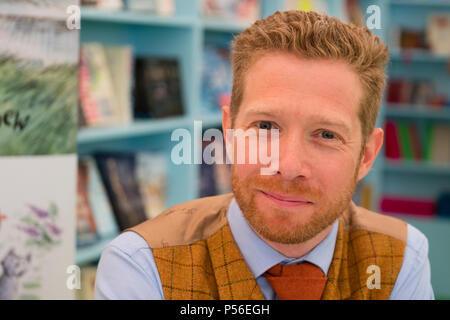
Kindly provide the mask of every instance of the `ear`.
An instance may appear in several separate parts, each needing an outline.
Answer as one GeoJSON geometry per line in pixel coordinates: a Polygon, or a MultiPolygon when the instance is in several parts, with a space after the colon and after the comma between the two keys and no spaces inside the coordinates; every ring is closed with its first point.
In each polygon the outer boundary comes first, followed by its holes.
{"type": "Polygon", "coordinates": [[[384,131],[380,128],[375,128],[372,132],[368,139],[364,148],[365,148],[361,161],[359,170],[358,175],[357,181],[359,181],[366,176],[373,164],[383,144],[384,135],[384,131]]]}
{"type": "Polygon", "coordinates": [[[231,137],[228,137],[227,134],[227,129],[231,129],[231,116],[230,109],[229,105],[226,105],[222,106],[222,128],[226,144],[227,146],[230,141],[231,137]]]}

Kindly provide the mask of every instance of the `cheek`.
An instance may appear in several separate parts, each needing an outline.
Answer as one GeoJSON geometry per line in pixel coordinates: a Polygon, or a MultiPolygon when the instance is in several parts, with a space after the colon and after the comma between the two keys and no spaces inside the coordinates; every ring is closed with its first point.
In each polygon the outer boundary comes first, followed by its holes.
{"type": "Polygon", "coordinates": [[[248,180],[255,176],[259,174],[259,167],[255,165],[245,164],[233,164],[232,167],[233,176],[239,181],[243,181],[248,180]]]}
{"type": "Polygon", "coordinates": [[[329,196],[334,195],[342,191],[343,188],[348,188],[349,184],[353,181],[356,167],[355,159],[349,155],[340,155],[338,156],[329,156],[316,161],[314,165],[313,176],[320,186],[325,196],[329,196]]]}

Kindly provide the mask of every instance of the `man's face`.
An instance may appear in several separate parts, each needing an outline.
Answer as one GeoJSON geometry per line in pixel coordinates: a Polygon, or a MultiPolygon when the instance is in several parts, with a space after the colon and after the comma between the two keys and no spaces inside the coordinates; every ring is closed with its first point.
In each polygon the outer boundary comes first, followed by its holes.
{"type": "Polygon", "coordinates": [[[344,62],[325,60],[308,60],[284,53],[271,53],[259,58],[249,70],[246,76],[243,100],[234,124],[234,129],[253,129],[257,132],[274,128],[279,130],[279,156],[278,173],[271,175],[260,175],[261,164],[233,164],[232,169],[232,188],[237,201],[246,219],[252,228],[266,239],[281,243],[301,243],[312,238],[338,218],[350,203],[357,179],[360,160],[362,138],[358,110],[362,94],[361,84],[357,74],[344,62]]]}

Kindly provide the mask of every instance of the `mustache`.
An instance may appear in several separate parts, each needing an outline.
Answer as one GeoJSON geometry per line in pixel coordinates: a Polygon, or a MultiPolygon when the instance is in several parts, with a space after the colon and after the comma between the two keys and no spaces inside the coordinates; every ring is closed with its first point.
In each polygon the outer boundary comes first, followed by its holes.
{"type": "Polygon", "coordinates": [[[315,200],[319,199],[323,192],[318,188],[313,187],[310,185],[301,182],[283,181],[283,180],[268,176],[257,176],[249,179],[246,183],[248,187],[259,189],[269,193],[283,194],[286,195],[295,196],[308,199],[310,201],[315,202],[315,200]]]}

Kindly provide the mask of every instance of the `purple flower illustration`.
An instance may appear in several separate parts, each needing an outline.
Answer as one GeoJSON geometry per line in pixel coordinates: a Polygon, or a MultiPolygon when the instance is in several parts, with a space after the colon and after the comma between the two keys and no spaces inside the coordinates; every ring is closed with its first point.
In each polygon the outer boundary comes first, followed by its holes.
{"type": "Polygon", "coordinates": [[[28,205],[33,212],[40,218],[44,218],[48,217],[48,211],[43,210],[37,207],[32,205],[28,205]]]}
{"type": "Polygon", "coordinates": [[[41,236],[41,233],[35,228],[31,227],[27,227],[19,226],[18,229],[26,233],[30,236],[34,238],[37,238],[41,236]]]}
{"type": "Polygon", "coordinates": [[[56,225],[48,223],[46,223],[46,225],[49,229],[53,235],[57,236],[61,233],[61,229],[56,226],[56,225]]]}

